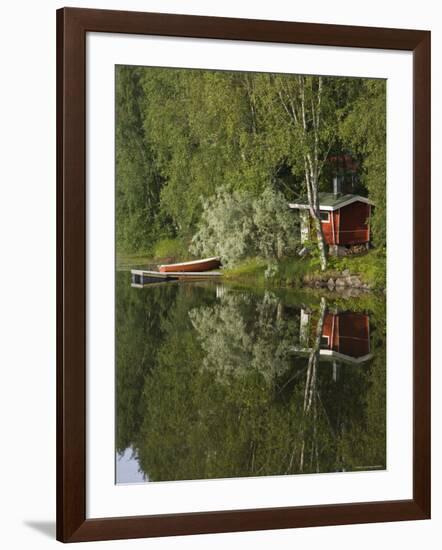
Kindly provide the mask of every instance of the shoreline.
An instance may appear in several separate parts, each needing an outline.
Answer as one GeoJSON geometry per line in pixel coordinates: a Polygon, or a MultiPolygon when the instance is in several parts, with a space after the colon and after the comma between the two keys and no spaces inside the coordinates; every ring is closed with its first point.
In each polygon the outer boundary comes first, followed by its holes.
{"type": "MultiPolygon", "coordinates": [[[[323,273],[313,259],[300,259],[293,257],[284,258],[278,261],[259,258],[246,259],[234,267],[223,267],[223,281],[244,284],[273,289],[280,288],[304,290],[308,289],[326,291],[331,294],[340,295],[346,294],[355,296],[361,294],[370,294],[381,295],[386,293],[385,258],[375,251],[371,251],[366,254],[343,258],[329,258],[329,268],[323,273]]],[[[116,254],[116,271],[129,271],[133,269],[153,269],[158,265],[164,263],[173,263],[184,259],[176,257],[154,258],[139,254],[116,254]]]]}

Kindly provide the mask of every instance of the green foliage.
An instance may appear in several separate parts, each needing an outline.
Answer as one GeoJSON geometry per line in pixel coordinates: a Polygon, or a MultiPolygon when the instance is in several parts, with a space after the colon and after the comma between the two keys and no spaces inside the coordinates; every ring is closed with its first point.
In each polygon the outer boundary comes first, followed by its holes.
{"type": "Polygon", "coordinates": [[[248,258],[234,266],[223,269],[223,279],[228,280],[233,280],[249,282],[255,285],[264,284],[265,280],[265,272],[268,266],[268,261],[261,258],[248,258]]]}
{"type": "Polygon", "coordinates": [[[342,271],[348,269],[352,275],[358,275],[364,283],[369,284],[375,291],[383,291],[386,287],[386,266],[385,255],[382,250],[373,250],[365,254],[343,257],[330,257],[328,268],[325,272],[321,271],[319,262],[316,256],[301,258],[297,256],[284,258],[276,261],[270,262],[261,258],[253,258],[242,261],[236,265],[224,270],[223,274],[225,279],[242,281],[260,286],[283,287],[302,287],[304,283],[304,277],[308,277],[313,282],[317,280],[326,280],[330,277],[336,278],[342,276],[342,271]]]}
{"type": "Polygon", "coordinates": [[[143,130],[141,109],[142,103],[142,91],[140,81],[141,69],[131,67],[117,66],[116,71],[116,242],[118,251],[135,252],[150,249],[156,237],[158,212],[159,193],[162,182],[162,178],[155,168],[154,155],[149,141],[143,130]]]}
{"type": "Polygon", "coordinates": [[[243,259],[258,256],[268,259],[279,258],[294,251],[298,242],[297,237],[296,218],[287,206],[286,201],[281,193],[268,188],[257,198],[253,199],[250,193],[245,192],[231,191],[225,188],[220,188],[213,197],[206,199],[203,203],[203,210],[197,232],[193,237],[190,251],[195,255],[209,256],[214,255],[221,257],[224,265],[233,266],[243,259]]]}
{"type": "Polygon", "coordinates": [[[176,238],[175,239],[169,238],[163,238],[158,241],[155,245],[154,250],[154,259],[165,258],[173,258],[177,260],[183,259],[187,257],[188,245],[180,239],[176,238]]]}
{"type": "Polygon", "coordinates": [[[301,259],[294,256],[275,261],[270,261],[259,258],[251,258],[223,271],[223,279],[252,284],[259,286],[278,287],[301,287],[303,276],[314,269],[319,270],[319,263],[312,264],[309,259],[301,259]]]}
{"type": "Polygon", "coordinates": [[[379,248],[385,248],[386,244],[386,80],[364,80],[361,94],[354,103],[349,114],[341,126],[340,131],[342,140],[358,154],[362,162],[363,170],[362,181],[366,188],[369,196],[375,204],[372,217],[372,232],[374,244],[379,248]]]}
{"type": "MultiPolygon", "coordinates": [[[[298,184],[289,189],[292,195],[305,191],[305,161],[309,155],[311,164],[318,157],[318,177],[321,177],[322,165],[330,149],[337,142],[339,125],[346,115],[357,94],[360,85],[359,79],[277,74],[258,74],[253,77],[254,82],[259,125],[264,147],[272,152],[273,163],[284,163],[288,165],[298,184]]],[[[330,183],[321,179],[320,184],[326,185],[330,183]]]]}
{"type": "Polygon", "coordinates": [[[203,210],[198,230],[192,239],[190,250],[195,256],[220,256],[225,266],[231,265],[248,256],[253,256],[255,251],[253,213],[253,205],[250,195],[236,191],[231,192],[224,188],[220,188],[214,196],[203,201],[203,210]]]}
{"type": "Polygon", "coordinates": [[[267,259],[282,258],[283,256],[292,254],[299,244],[299,234],[298,219],[288,207],[286,199],[280,192],[276,192],[272,189],[267,187],[260,196],[255,199],[253,203],[253,221],[255,229],[254,238],[258,255],[267,259]]]}
{"type": "Polygon", "coordinates": [[[235,189],[247,190],[257,193],[270,178],[273,166],[259,157],[260,145],[254,134],[250,104],[245,83],[251,79],[247,74],[210,71],[158,69],[150,69],[145,71],[142,83],[145,99],[143,103],[143,120],[145,133],[149,135],[156,153],[157,168],[166,181],[161,192],[161,209],[172,218],[175,230],[182,234],[190,234],[199,218],[201,206],[200,197],[209,197],[228,180],[235,189]]]}
{"type": "MultiPolygon", "coordinates": [[[[272,215],[283,219],[286,215],[284,202],[305,193],[305,156],[317,147],[319,188],[329,191],[334,170],[327,163],[322,164],[328,153],[338,155],[349,151],[360,160],[363,172],[359,192],[369,195],[375,203],[372,227],[375,244],[381,249],[385,243],[385,82],[361,79],[215,71],[117,66],[116,72],[116,252],[152,254],[158,241],[177,238],[187,243],[199,228],[204,204],[216,200],[217,193],[228,185],[232,194],[261,202],[255,215],[262,230],[255,235],[252,244],[246,236],[247,227],[240,227],[238,247],[233,254],[235,260],[256,254],[266,258],[281,257],[277,239],[268,235],[285,226],[285,220],[280,219],[273,223],[272,215]],[[305,114],[305,125],[299,124],[299,102],[302,97],[307,107],[317,100],[321,85],[321,111],[309,107],[305,114]],[[270,189],[281,192],[272,195],[270,189]]],[[[237,214],[248,215],[248,209],[235,198],[237,214]]]]}
{"type": "Polygon", "coordinates": [[[366,254],[335,258],[331,258],[329,266],[331,270],[342,271],[348,268],[352,274],[359,275],[363,281],[369,284],[375,289],[382,290],[386,288],[386,263],[385,250],[378,250],[374,249],[366,254]]]}

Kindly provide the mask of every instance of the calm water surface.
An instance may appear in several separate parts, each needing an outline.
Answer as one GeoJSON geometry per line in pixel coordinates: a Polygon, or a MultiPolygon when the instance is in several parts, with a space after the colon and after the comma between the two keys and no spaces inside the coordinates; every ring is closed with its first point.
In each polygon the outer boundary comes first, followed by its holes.
{"type": "Polygon", "coordinates": [[[122,483],[350,471],[386,469],[386,431],[385,305],[383,296],[346,299],[332,297],[324,298],[291,290],[268,290],[215,283],[164,283],[131,289],[130,273],[118,272],[116,292],[117,380],[116,435],[116,481],[122,483]]]}

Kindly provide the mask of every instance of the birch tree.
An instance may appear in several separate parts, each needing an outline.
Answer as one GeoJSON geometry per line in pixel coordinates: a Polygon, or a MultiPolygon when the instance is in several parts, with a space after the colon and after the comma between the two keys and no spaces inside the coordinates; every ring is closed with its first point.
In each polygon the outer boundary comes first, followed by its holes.
{"type": "Polygon", "coordinates": [[[336,137],[336,132],[339,110],[332,102],[332,85],[323,77],[296,75],[265,75],[267,91],[261,91],[262,104],[268,128],[273,127],[276,131],[269,131],[269,135],[284,132],[290,149],[286,151],[287,160],[294,171],[301,173],[304,181],[308,202],[310,216],[312,220],[319,253],[321,269],[327,269],[327,254],[320,216],[319,192],[321,176],[325,162],[336,137]]]}

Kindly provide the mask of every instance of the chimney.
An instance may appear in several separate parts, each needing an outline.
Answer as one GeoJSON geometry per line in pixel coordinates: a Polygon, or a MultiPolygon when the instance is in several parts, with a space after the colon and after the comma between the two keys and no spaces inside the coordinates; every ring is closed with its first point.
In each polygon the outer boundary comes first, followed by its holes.
{"type": "Polygon", "coordinates": [[[341,176],[338,175],[333,178],[333,192],[336,197],[342,193],[342,176],[341,176]]]}

